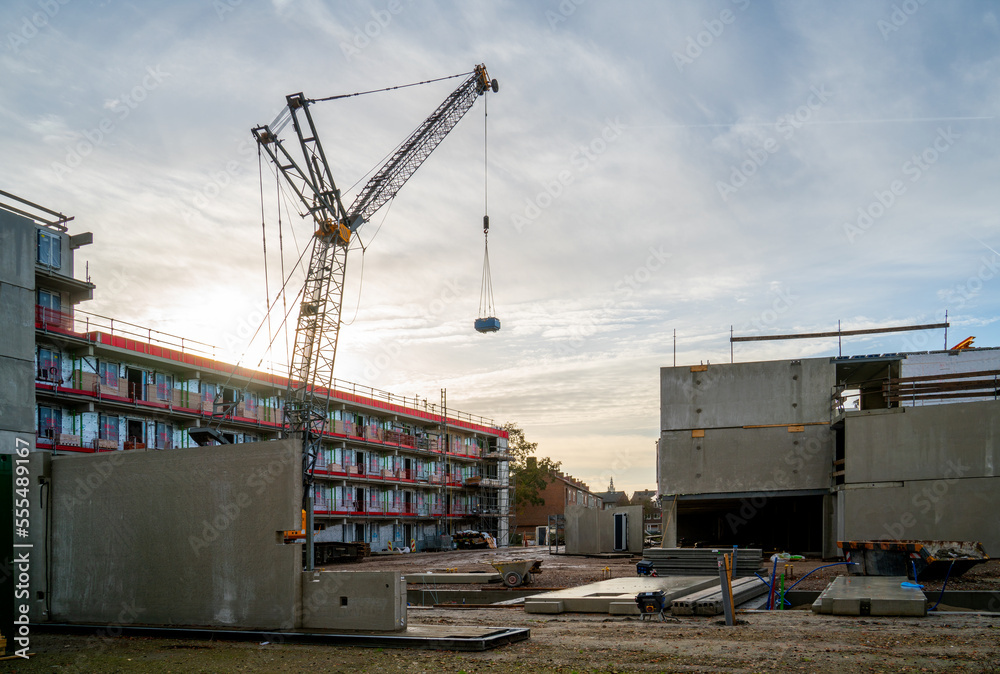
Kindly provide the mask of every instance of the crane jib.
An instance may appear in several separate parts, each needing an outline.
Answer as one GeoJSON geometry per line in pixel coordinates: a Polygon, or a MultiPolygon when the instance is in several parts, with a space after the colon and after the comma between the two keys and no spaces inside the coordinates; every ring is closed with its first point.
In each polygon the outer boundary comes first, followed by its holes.
{"type": "Polygon", "coordinates": [[[301,154],[298,158],[289,151],[274,129],[266,125],[252,129],[255,139],[298,198],[301,205],[315,220],[315,234],[298,317],[287,393],[286,423],[292,430],[304,434],[308,452],[316,450],[329,414],[329,398],[339,332],[348,247],[353,233],[399,192],[402,187],[481,96],[488,91],[498,92],[497,80],[490,78],[484,65],[480,64],[417,128],[375,172],[348,209],[342,202],[310,110],[312,101],[299,92],[286,97],[286,110],[276,119],[275,124],[291,121],[301,154]]]}

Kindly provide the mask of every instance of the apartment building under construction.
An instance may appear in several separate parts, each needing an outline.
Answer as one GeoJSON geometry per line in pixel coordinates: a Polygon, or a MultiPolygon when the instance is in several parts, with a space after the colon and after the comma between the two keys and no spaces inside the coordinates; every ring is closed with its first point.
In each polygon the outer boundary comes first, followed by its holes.
{"type": "MultiPolygon", "coordinates": [[[[11,453],[16,442],[30,442],[34,449],[56,452],[164,451],[195,445],[188,429],[212,427],[233,444],[278,439],[283,432],[282,397],[288,382],[283,376],[241,368],[216,360],[211,346],[82,311],[76,305],[93,297],[94,284],[74,277],[73,251],[92,242],[91,234],[70,235],[64,216],[6,193],[0,205],[0,289],[7,336],[0,347],[0,373],[10,384],[0,396],[0,452],[11,453]]],[[[316,525],[325,540],[369,543],[373,551],[415,545],[418,549],[448,545],[445,535],[469,529],[491,533],[504,546],[512,529],[506,432],[489,419],[448,409],[445,402],[434,404],[344,382],[335,382],[330,395],[335,402],[322,448],[314,465],[313,501],[316,525]]]]}

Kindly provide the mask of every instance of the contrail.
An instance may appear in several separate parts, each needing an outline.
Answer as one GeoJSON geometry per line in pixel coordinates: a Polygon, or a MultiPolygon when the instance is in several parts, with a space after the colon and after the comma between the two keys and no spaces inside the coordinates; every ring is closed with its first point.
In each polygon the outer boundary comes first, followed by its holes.
{"type": "MultiPolygon", "coordinates": [[[[970,117],[938,117],[916,118],[901,118],[842,120],[822,120],[802,122],[798,126],[823,125],[852,124],[910,123],[927,122],[986,120],[993,120],[996,116],[972,116],[970,117]]],[[[728,128],[738,126],[774,126],[779,120],[770,122],[756,121],[743,121],[715,124],[693,124],[659,125],[629,126],[628,128],[636,129],[643,128],[728,128]]]]}

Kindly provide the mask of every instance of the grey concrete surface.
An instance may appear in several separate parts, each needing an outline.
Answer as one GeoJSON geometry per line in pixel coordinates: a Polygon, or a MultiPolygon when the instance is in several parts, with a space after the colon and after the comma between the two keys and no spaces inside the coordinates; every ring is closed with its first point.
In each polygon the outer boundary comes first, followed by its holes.
{"type": "Polygon", "coordinates": [[[989,400],[886,410],[878,414],[850,412],[845,415],[845,429],[848,452],[845,479],[849,483],[938,479],[944,477],[961,479],[1000,476],[1000,401],[989,400]]]}
{"type": "Polygon", "coordinates": [[[0,453],[14,452],[14,438],[30,435],[33,446],[35,425],[34,362],[34,313],[35,225],[28,219],[0,209],[0,383],[0,434],[0,453]]]}
{"type": "Polygon", "coordinates": [[[35,225],[31,220],[0,209],[0,283],[8,284],[30,289],[34,289],[35,251],[35,225]]]}
{"type": "Polygon", "coordinates": [[[665,367],[660,370],[661,402],[661,430],[682,430],[830,421],[830,393],[835,383],[836,365],[827,358],[814,358],[797,361],[774,361],[707,365],[705,371],[694,371],[698,366],[665,367]]]}
{"type": "Polygon", "coordinates": [[[907,582],[907,577],[867,576],[839,576],[833,580],[814,602],[811,607],[813,612],[823,614],[856,616],[860,615],[883,616],[925,616],[927,611],[927,602],[925,594],[918,588],[903,587],[902,583],[907,582]]]}
{"type": "MultiPolygon", "coordinates": [[[[4,431],[30,435],[34,444],[35,425],[34,361],[0,357],[0,393],[0,431],[4,431]]],[[[4,447],[0,447],[0,451],[8,453],[4,447]]]]}
{"type": "Polygon", "coordinates": [[[0,282],[0,329],[2,333],[0,340],[0,358],[12,358],[32,362],[34,357],[34,316],[35,298],[32,289],[0,282]]]}
{"type": "Polygon", "coordinates": [[[802,432],[790,432],[786,426],[748,429],[705,429],[703,437],[693,437],[690,430],[664,431],[661,435],[658,454],[661,493],[672,494],[758,492],[804,489],[827,489],[834,451],[834,436],[827,425],[802,426],[802,432]]]}
{"type": "Polygon", "coordinates": [[[302,573],[302,594],[300,628],[306,629],[361,630],[396,631],[405,630],[407,626],[406,599],[406,580],[397,572],[339,572],[316,571],[302,573]]]}
{"type": "Polygon", "coordinates": [[[951,480],[943,479],[899,482],[892,486],[882,483],[874,487],[845,489],[842,493],[843,515],[843,529],[840,533],[841,540],[889,540],[906,539],[929,540],[965,540],[980,541],[991,558],[1000,555],[1000,477],[951,480]]]}
{"type": "Polygon", "coordinates": [[[116,452],[94,455],[53,457],[51,465],[51,621],[220,626],[256,629],[289,629],[295,627],[300,595],[301,546],[280,544],[281,532],[299,527],[302,489],[299,441],[288,441],[183,449],[155,452],[116,452]]]}

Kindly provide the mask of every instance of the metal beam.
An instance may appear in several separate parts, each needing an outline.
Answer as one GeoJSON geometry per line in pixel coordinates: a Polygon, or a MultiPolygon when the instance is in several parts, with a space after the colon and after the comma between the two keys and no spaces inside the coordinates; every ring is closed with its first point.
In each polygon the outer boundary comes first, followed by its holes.
{"type": "Polygon", "coordinates": [[[947,328],[951,323],[943,323],[903,326],[888,328],[880,328],[849,330],[842,330],[826,332],[774,335],[751,336],[745,337],[731,337],[731,342],[742,342],[780,340],[804,339],[886,333],[923,330],[947,328]]]}

